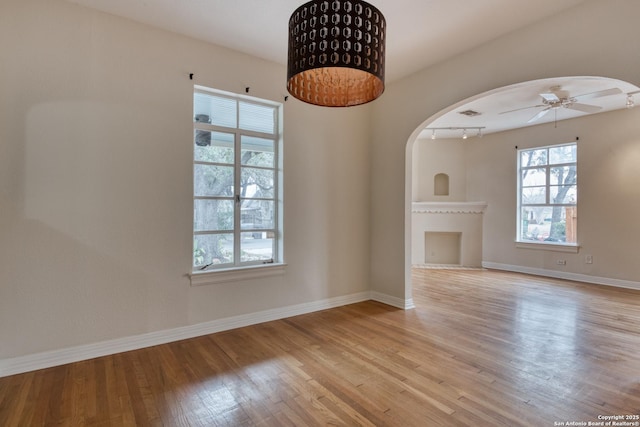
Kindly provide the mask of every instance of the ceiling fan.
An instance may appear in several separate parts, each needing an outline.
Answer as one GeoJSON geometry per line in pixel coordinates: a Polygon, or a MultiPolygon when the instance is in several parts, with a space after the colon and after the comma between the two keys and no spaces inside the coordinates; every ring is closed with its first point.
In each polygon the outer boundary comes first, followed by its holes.
{"type": "Polygon", "coordinates": [[[561,90],[561,86],[552,86],[548,92],[539,94],[542,98],[542,103],[537,105],[506,111],[499,114],[504,114],[531,108],[544,108],[526,122],[531,123],[540,119],[552,110],[556,111],[560,108],[565,108],[579,111],[590,114],[598,112],[602,107],[594,105],[581,103],[579,101],[613,95],[623,93],[619,88],[607,89],[571,97],[567,91],[561,90]]]}

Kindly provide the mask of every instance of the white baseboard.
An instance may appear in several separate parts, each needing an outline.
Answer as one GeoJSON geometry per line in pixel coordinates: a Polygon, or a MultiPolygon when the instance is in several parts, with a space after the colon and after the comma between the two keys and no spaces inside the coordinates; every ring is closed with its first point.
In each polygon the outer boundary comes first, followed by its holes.
{"type": "Polygon", "coordinates": [[[0,377],[12,375],[80,361],[113,354],[196,337],[294,316],[365,301],[372,299],[393,306],[406,309],[413,308],[412,300],[405,301],[383,294],[366,291],[354,294],[295,305],[253,313],[225,318],[208,322],[101,342],[0,360],[0,377]]]}
{"type": "Polygon", "coordinates": [[[543,269],[521,266],[497,263],[489,262],[482,262],[484,268],[509,271],[529,274],[547,277],[563,279],[588,283],[631,289],[640,290],[640,282],[601,277],[582,274],[543,269]]]}
{"type": "Polygon", "coordinates": [[[403,299],[372,291],[370,299],[376,301],[395,307],[406,310],[415,308],[413,298],[403,299]]]}

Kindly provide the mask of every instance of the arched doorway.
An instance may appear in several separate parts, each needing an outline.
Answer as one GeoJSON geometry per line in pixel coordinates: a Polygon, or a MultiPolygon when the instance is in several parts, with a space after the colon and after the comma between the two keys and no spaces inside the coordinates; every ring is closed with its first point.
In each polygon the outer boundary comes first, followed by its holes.
{"type": "MultiPolygon", "coordinates": [[[[442,110],[428,118],[415,129],[406,145],[405,196],[407,209],[405,213],[405,288],[407,295],[411,295],[411,270],[421,259],[425,265],[436,259],[437,263],[448,264],[447,260],[443,261],[428,250],[424,241],[416,242],[417,237],[424,240],[426,229],[415,230],[416,221],[413,210],[416,203],[431,203],[422,210],[441,214],[446,211],[464,213],[482,213],[482,207],[476,202],[484,202],[466,192],[466,177],[465,154],[471,144],[479,144],[481,139],[490,140],[493,134],[533,126],[553,128],[565,120],[578,119],[591,114],[623,109],[633,103],[640,91],[637,87],[627,82],[603,77],[573,76],[530,81],[495,89],[463,100],[442,110]],[[435,194],[434,179],[442,173],[449,177],[449,194],[435,194]],[[421,252],[416,260],[416,248],[422,247],[421,252]],[[425,168],[426,158],[431,162],[425,168]]],[[[448,224],[449,229],[439,229],[431,224],[432,232],[464,233],[460,226],[448,224]]],[[[483,259],[482,249],[483,239],[481,231],[479,261],[475,266],[481,267],[483,259]]],[[[466,259],[453,259],[453,264],[465,267],[466,259]]],[[[442,248],[445,252],[454,250],[447,246],[442,248]]]]}

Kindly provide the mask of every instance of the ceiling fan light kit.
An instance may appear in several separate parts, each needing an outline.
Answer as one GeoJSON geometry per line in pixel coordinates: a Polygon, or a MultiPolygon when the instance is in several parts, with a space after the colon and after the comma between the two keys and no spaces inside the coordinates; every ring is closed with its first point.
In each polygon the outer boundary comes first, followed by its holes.
{"type": "Polygon", "coordinates": [[[381,12],[375,7],[364,1],[358,0],[312,0],[295,9],[289,21],[287,89],[290,94],[301,101],[320,106],[339,107],[355,106],[373,101],[384,92],[386,21],[381,12]]]}
{"type": "Polygon", "coordinates": [[[527,123],[532,123],[538,120],[547,114],[551,110],[557,111],[558,109],[563,108],[574,110],[589,114],[597,113],[598,111],[603,110],[601,106],[582,103],[580,101],[619,94],[623,92],[618,88],[612,88],[574,96],[570,96],[568,92],[562,90],[560,86],[552,86],[548,92],[540,93],[542,100],[542,104],[521,108],[500,113],[504,114],[527,109],[545,107],[528,120],[527,123]]]}

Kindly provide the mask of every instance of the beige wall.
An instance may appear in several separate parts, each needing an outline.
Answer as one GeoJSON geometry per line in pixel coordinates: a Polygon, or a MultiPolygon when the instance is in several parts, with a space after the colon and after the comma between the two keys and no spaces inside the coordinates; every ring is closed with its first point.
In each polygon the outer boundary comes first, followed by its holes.
{"type": "Polygon", "coordinates": [[[464,149],[464,141],[452,139],[441,140],[419,139],[413,144],[412,161],[412,201],[422,202],[427,201],[437,202],[442,201],[467,201],[466,176],[464,149]],[[438,196],[434,194],[434,176],[441,173],[447,174],[449,178],[449,196],[438,196]]]}
{"type": "MultiPolygon", "coordinates": [[[[440,111],[458,102],[489,90],[524,81],[560,76],[589,75],[616,78],[640,85],[640,58],[630,46],[636,38],[636,18],[640,13],[640,2],[632,0],[619,0],[608,2],[593,0],[526,28],[515,32],[388,86],[382,98],[373,104],[372,189],[372,212],[371,277],[373,290],[401,298],[409,298],[411,294],[410,278],[411,220],[410,214],[413,141],[421,127],[440,111]]],[[[617,276],[632,277],[637,271],[630,261],[617,276]]],[[[511,164],[514,158],[510,152],[504,160],[511,164]]],[[[619,234],[619,239],[627,239],[629,232],[619,234]]],[[[532,262],[525,254],[519,262],[532,262]]],[[[580,234],[585,244],[592,239],[580,234]]],[[[475,194],[468,193],[468,199],[475,199],[475,194]]],[[[508,179],[510,175],[505,172],[500,175],[508,179]]],[[[485,229],[485,243],[489,234],[485,229]]]]}
{"type": "Polygon", "coordinates": [[[284,100],[286,68],[225,49],[56,0],[3,0],[0,4],[0,359],[8,358],[185,326],[212,320],[358,293],[369,289],[369,207],[370,203],[368,106],[336,110],[308,106],[290,98],[284,107],[285,125],[284,133],[286,269],[284,276],[190,288],[192,213],[192,97],[193,83],[240,93],[249,85],[254,96],[280,101],[284,100]]]}

